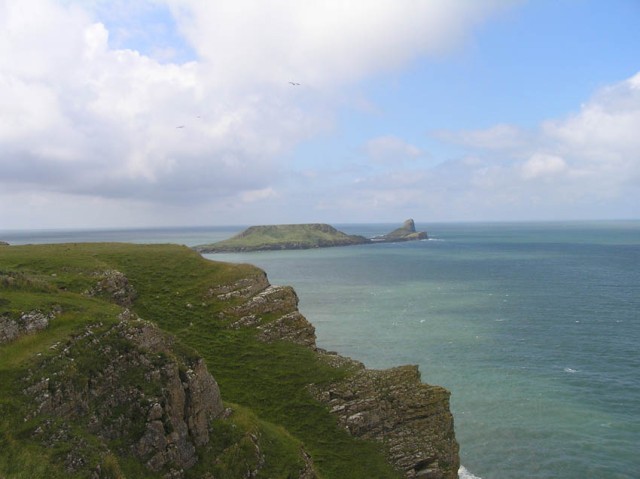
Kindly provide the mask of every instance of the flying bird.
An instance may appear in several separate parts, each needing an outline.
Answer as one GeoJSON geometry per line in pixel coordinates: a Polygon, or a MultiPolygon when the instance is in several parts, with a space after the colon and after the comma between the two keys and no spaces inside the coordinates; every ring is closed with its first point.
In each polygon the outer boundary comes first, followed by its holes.
{"type": "Polygon", "coordinates": [[[181,125],[176,127],[177,129],[181,129],[185,127],[184,125],[181,125]]]}
{"type": "Polygon", "coordinates": [[[294,86],[298,86],[301,84],[296,82],[290,81],[289,80],[289,84],[290,84],[294,86]]]}

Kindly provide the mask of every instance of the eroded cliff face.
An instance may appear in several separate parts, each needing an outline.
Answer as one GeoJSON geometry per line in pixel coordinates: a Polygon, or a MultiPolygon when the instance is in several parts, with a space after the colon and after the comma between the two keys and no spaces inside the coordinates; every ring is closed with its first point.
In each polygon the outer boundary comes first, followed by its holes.
{"type": "Polygon", "coordinates": [[[261,274],[239,280],[233,283],[218,285],[209,289],[206,299],[214,298],[222,302],[228,302],[229,306],[220,313],[220,318],[230,321],[230,327],[236,329],[247,327],[256,328],[259,332],[259,338],[265,341],[285,340],[315,349],[316,345],[315,329],[298,310],[298,298],[293,288],[285,286],[273,286],[268,282],[266,274],[262,272],[261,274]],[[236,304],[238,299],[242,300],[241,304],[236,304]]]}
{"type": "MultiPolygon", "coordinates": [[[[141,320],[127,308],[136,302],[137,292],[125,275],[115,270],[94,273],[95,284],[83,294],[114,302],[125,308],[116,324],[90,323],[82,332],[63,342],[55,343],[23,380],[23,391],[32,405],[24,421],[36,423],[32,439],[47,447],[68,447],[62,459],[69,474],[90,470],[91,477],[118,477],[117,462],[108,460],[113,456],[132,456],[159,477],[178,479],[186,476],[213,479],[208,472],[198,476],[192,473],[202,453],[215,441],[215,421],[224,422],[232,412],[224,407],[217,383],[201,358],[193,351],[185,351],[172,336],[162,331],[151,322],[141,320]]],[[[456,479],[459,462],[452,417],[449,408],[449,391],[422,383],[416,366],[404,366],[382,371],[367,370],[360,362],[317,348],[314,328],[298,310],[298,298],[293,288],[270,285],[265,273],[256,271],[227,284],[213,284],[203,292],[202,300],[220,306],[212,321],[232,329],[253,328],[262,342],[289,341],[311,349],[329,366],[348,371],[344,379],[330,384],[308,384],[307,393],[327,406],[342,427],[354,436],[383,443],[389,463],[409,478],[456,479]]],[[[260,431],[253,427],[222,450],[216,450],[220,456],[233,457],[241,450],[244,455],[237,477],[250,478],[259,476],[267,461],[260,431]]],[[[64,311],[56,307],[52,312],[31,312],[20,318],[1,317],[0,330],[6,342],[47,328],[50,321],[64,311]]],[[[300,469],[290,477],[313,479],[318,477],[311,456],[300,449],[300,469]]]]}
{"type": "Polygon", "coordinates": [[[25,393],[32,398],[34,408],[26,420],[42,417],[54,417],[60,420],[48,420],[36,429],[35,436],[52,447],[69,442],[75,444],[64,459],[68,472],[74,472],[86,467],[85,438],[71,434],[74,425],[82,427],[101,440],[104,454],[109,454],[108,442],[121,440],[134,456],[154,472],[163,472],[172,477],[180,477],[198,461],[196,447],[209,443],[209,426],[212,419],[220,417],[224,410],[218,386],[201,358],[186,359],[175,353],[172,339],[152,324],[138,319],[126,312],[117,325],[106,328],[100,324],[88,326],[82,334],[63,344],[53,345],[56,354],[44,361],[25,379],[25,393]]]}
{"type": "Polygon", "coordinates": [[[243,280],[218,287],[213,293],[222,301],[242,297],[245,301],[240,305],[231,306],[220,315],[231,320],[231,328],[257,328],[261,339],[266,341],[287,340],[312,348],[330,366],[350,369],[351,373],[342,381],[327,385],[309,385],[308,392],[318,400],[326,404],[342,426],[354,436],[379,442],[384,445],[389,462],[409,478],[438,479],[453,479],[458,477],[459,461],[459,447],[455,437],[453,417],[449,407],[450,392],[441,387],[422,383],[417,366],[403,366],[386,370],[369,370],[357,361],[317,348],[314,328],[298,310],[298,299],[293,288],[270,286],[265,276],[257,276],[254,281],[243,280]]]}
{"type": "MultiPolygon", "coordinates": [[[[234,439],[216,437],[216,431],[234,429],[234,410],[224,407],[218,384],[196,352],[178,345],[174,337],[125,308],[115,323],[90,322],[81,333],[53,344],[22,380],[22,392],[29,400],[29,410],[23,422],[35,424],[30,438],[42,446],[65,451],[60,459],[66,472],[94,478],[123,476],[119,468],[119,458],[131,456],[157,477],[179,479],[186,477],[213,479],[211,471],[193,473],[201,454],[214,454],[233,466],[233,477],[248,479],[259,476],[266,463],[266,443],[258,424],[234,432],[234,439]]],[[[241,280],[231,288],[223,286],[209,290],[207,296],[221,296],[220,301],[241,298],[229,314],[257,316],[295,308],[298,299],[291,288],[271,287],[263,274],[241,280]]],[[[96,297],[127,307],[134,303],[138,294],[127,277],[118,270],[92,272],[96,284],[84,292],[85,296],[96,297]]],[[[56,317],[64,314],[63,307],[56,306],[51,312],[34,311],[23,313],[17,318],[0,316],[0,343],[10,343],[24,336],[44,331],[56,317]]],[[[288,314],[262,325],[264,340],[301,338],[314,329],[307,323],[299,328],[300,314],[288,314]]],[[[301,479],[318,478],[311,456],[301,448],[299,454],[301,467],[288,475],[301,479]]],[[[308,338],[299,340],[308,344],[308,338]]]]}
{"type": "Polygon", "coordinates": [[[453,419],[449,409],[449,392],[443,388],[422,383],[417,366],[403,366],[386,370],[370,370],[363,367],[343,381],[325,386],[311,386],[310,390],[317,399],[327,404],[343,426],[354,436],[381,442],[387,447],[389,460],[409,478],[439,479],[456,477],[459,468],[458,447],[454,434],[453,419]]]}

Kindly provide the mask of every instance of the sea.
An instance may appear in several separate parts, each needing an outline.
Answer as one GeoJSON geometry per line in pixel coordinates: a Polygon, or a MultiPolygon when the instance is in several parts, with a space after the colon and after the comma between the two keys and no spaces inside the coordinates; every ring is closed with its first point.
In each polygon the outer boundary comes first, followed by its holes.
{"type": "MultiPolygon", "coordinates": [[[[403,364],[418,364],[424,381],[449,389],[462,462],[461,479],[640,479],[640,221],[601,221],[597,222],[510,223],[416,223],[418,230],[429,231],[429,240],[307,250],[205,255],[210,260],[256,264],[267,272],[271,284],[292,285],[300,298],[299,309],[315,326],[318,346],[361,360],[369,368],[387,368],[403,364]]],[[[117,241],[140,243],[178,243],[190,246],[225,239],[245,228],[241,226],[127,230],[0,231],[0,239],[14,244],[58,242],[117,241]]],[[[372,237],[396,229],[394,224],[346,224],[334,226],[347,233],[372,237]]]]}

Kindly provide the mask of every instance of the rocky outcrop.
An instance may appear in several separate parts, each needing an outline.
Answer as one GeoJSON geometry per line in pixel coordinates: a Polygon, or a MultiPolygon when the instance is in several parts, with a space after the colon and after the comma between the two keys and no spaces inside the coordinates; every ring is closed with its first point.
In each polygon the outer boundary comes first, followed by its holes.
{"type": "Polygon", "coordinates": [[[248,299],[270,286],[266,273],[260,270],[260,274],[253,275],[245,277],[231,283],[227,283],[210,287],[204,297],[205,300],[214,299],[222,301],[228,301],[234,299],[248,299]]]}
{"type": "Polygon", "coordinates": [[[429,238],[427,232],[417,232],[415,226],[414,219],[407,219],[400,228],[398,228],[387,234],[372,238],[372,241],[377,242],[396,242],[420,240],[429,238]]]}
{"type": "MultiPolygon", "coordinates": [[[[34,405],[32,412],[25,420],[42,416],[63,418],[65,423],[50,420],[36,430],[35,435],[48,445],[55,446],[59,441],[70,442],[66,422],[80,424],[104,442],[104,448],[111,441],[120,441],[153,472],[163,472],[174,478],[183,477],[184,471],[194,466],[198,459],[196,448],[209,443],[209,425],[212,419],[220,416],[224,410],[217,383],[209,373],[202,359],[181,359],[175,353],[172,339],[148,322],[124,318],[117,325],[104,330],[101,325],[93,325],[64,345],[55,345],[58,354],[47,360],[26,378],[25,394],[31,397],[34,405]],[[53,372],[44,377],[42,371],[53,372]]],[[[67,459],[69,472],[74,472],[73,464],[84,467],[85,456],[80,446],[70,451],[67,459]]]]}
{"type": "Polygon", "coordinates": [[[134,446],[135,453],[153,471],[158,472],[169,465],[183,469],[188,469],[197,463],[196,446],[206,445],[209,441],[208,427],[211,419],[221,414],[223,410],[222,403],[216,382],[207,371],[203,361],[199,360],[190,368],[182,373],[176,364],[170,364],[154,373],[164,386],[163,394],[148,409],[144,433],[134,446]]]}
{"type": "Polygon", "coordinates": [[[219,316],[229,322],[230,327],[234,329],[245,328],[257,328],[259,332],[258,338],[265,341],[285,340],[315,349],[316,345],[315,328],[298,310],[298,297],[292,287],[270,285],[265,275],[253,276],[253,282],[246,279],[208,289],[207,297],[215,296],[219,300],[231,303],[228,308],[224,309],[219,316]],[[236,305],[238,299],[243,300],[236,305]]]}
{"type": "Polygon", "coordinates": [[[39,310],[35,310],[21,313],[18,318],[12,318],[8,315],[4,315],[0,316],[0,344],[6,343],[14,340],[24,335],[36,332],[44,329],[48,326],[49,322],[55,318],[60,312],[60,308],[56,307],[52,311],[45,313],[39,310]]]}
{"type": "Polygon", "coordinates": [[[380,442],[385,445],[390,462],[409,478],[440,479],[456,479],[459,466],[458,447],[455,437],[452,416],[449,409],[449,392],[443,388],[422,383],[417,366],[403,366],[387,370],[369,370],[362,367],[359,371],[340,382],[324,386],[313,386],[309,389],[315,397],[329,406],[345,429],[355,436],[380,442]]]}
{"type": "Polygon", "coordinates": [[[456,479],[459,466],[459,448],[455,438],[453,418],[449,408],[449,392],[443,388],[422,383],[417,366],[404,366],[382,371],[366,369],[362,363],[316,347],[314,328],[298,310],[298,299],[293,288],[265,285],[266,278],[259,278],[253,287],[245,281],[219,286],[217,297],[233,303],[221,314],[232,328],[256,328],[260,339],[265,341],[288,340],[314,349],[321,359],[330,366],[350,371],[345,380],[327,385],[309,385],[309,392],[318,400],[326,404],[342,426],[354,436],[379,442],[384,445],[389,462],[410,478],[435,479],[456,479]],[[243,301],[238,305],[232,300],[242,297],[243,301]]]}
{"type": "Polygon", "coordinates": [[[118,270],[108,270],[95,273],[94,274],[99,280],[95,286],[84,293],[91,296],[105,297],[115,303],[125,307],[131,307],[136,297],[136,292],[126,276],[118,270]]]}
{"type": "MultiPolygon", "coordinates": [[[[84,293],[125,306],[117,324],[103,316],[83,318],[88,324],[81,332],[39,351],[29,372],[16,375],[30,409],[23,419],[21,405],[19,420],[26,427],[21,434],[45,448],[61,451],[50,460],[64,463],[65,471],[85,477],[122,477],[117,471],[118,463],[140,462],[155,477],[176,479],[187,477],[211,479],[211,474],[202,470],[224,459],[240,472],[232,477],[246,478],[259,477],[272,464],[265,441],[272,441],[259,417],[247,425],[241,421],[231,424],[233,413],[224,408],[216,382],[197,353],[149,322],[142,321],[127,309],[136,299],[136,292],[127,277],[115,269],[94,274],[91,287],[84,293]],[[216,431],[223,433],[212,441],[216,431]]],[[[336,420],[353,436],[382,443],[390,463],[409,477],[452,479],[457,477],[458,453],[449,406],[449,393],[442,388],[422,384],[416,366],[406,366],[383,371],[367,370],[361,363],[317,348],[314,328],[298,310],[298,298],[293,288],[270,285],[264,272],[246,267],[247,275],[235,275],[227,284],[213,284],[191,293],[190,302],[211,308],[212,314],[194,310],[200,327],[216,321],[215,332],[223,328],[252,328],[262,342],[288,341],[308,347],[325,363],[338,369],[341,380],[330,384],[313,384],[299,393],[311,395],[336,416],[336,420]]],[[[50,313],[35,310],[20,317],[7,308],[1,319],[5,338],[15,338],[16,328],[23,334],[46,326],[50,313]]],[[[0,286],[14,289],[28,287],[34,294],[53,292],[57,284],[40,284],[34,276],[0,275],[0,286]]],[[[317,477],[311,457],[292,439],[291,443],[301,448],[299,460],[288,472],[290,478],[313,479],[317,477]]],[[[189,311],[182,318],[186,332],[189,327],[189,311]]],[[[240,366],[237,374],[253,374],[240,366]]],[[[75,321],[79,307],[70,318],[75,321]]],[[[245,339],[247,334],[233,335],[245,339]]]]}
{"type": "Polygon", "coordinates": [[[0,241],[0,246],[7,246],[11,245],[9,243],[4,241],[0,241]]]}
{"type": "Polygon", "coordinates": [[[315,349],[316,345],[315,340],[315,329],[312,324],[308,322],[304,316],[296,311],[294,311],[257,327],[260,332],[258,338],[264,341],[269,342],[280,340],[288,341],[315,349]]]}

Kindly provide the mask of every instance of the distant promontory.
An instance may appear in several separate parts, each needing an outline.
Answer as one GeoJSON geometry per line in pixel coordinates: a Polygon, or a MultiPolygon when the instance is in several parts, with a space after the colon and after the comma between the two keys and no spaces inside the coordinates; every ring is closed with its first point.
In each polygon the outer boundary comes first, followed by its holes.
{"type": "Polygon", "coordinates": [[[428,239],[428,234],[425,232],[417,232],[415,226],[414,219],[407,219],[400,228],[398,228],[387,234],[372,238],[372,242],[393,242],[408,241],[428,239]]]}
{"type": "Polygon", "coordinates": [[[278,250],[305,249],[375,243],[386,242],[395,242],[425,239],[429,236],[424,232],[417,232],[413,219],[407,219],[401,227],[387,234],[372,238],[356,235],[348,235],[327,224],[301,224],[252,226],[232,238],[214,243],[195,246],[195,250],[201,253],[239,252],[278,250]]]}

